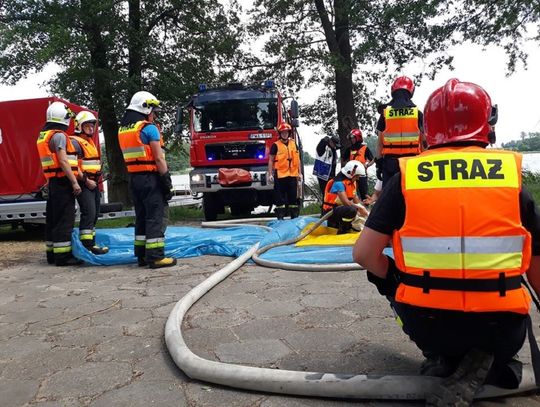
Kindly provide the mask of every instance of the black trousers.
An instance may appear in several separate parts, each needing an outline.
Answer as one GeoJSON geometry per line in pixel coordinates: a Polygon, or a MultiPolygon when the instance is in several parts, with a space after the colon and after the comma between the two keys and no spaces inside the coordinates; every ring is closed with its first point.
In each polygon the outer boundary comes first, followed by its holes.
{"type": "Polygon", "coordinates": [[[91,190],[85,185],[80,183],[81,189],[82,190],[81,194],[77,196],[77,200],[80,210],[79,235],[82,244],[87,248],[92,248],[95,244],[95,226],[97,222],[99,214],[101,194],[98,187],[91,190]]]}
{"type": "Polygon", "coordinates": [[[357,195],[362,201],[367,198],[368,190],[368,180],[367,176],[363,176],[365,177],[360,177],[357,182],[357,195]]]}
{"type": "Polygon", "coordinates": [[[392,307],[403,323],[403,331],[411,338],[426,357],[433,356],[442,356],[457,364],[468,351],[473,348],[481,349],[494,355],[494,362],[490,374],[497,382],[497,377],[523,346],[526,334],[526,315],[507,312],[489,312],[481,313],[441,310],[417,307],[397,302],[393,298],[389,298],[392,307]]]}
{"type": "Polygon", "coordinates": [[[164,258],[166,219],[165,212],[168,208],[160,183],[159,174],[157,173],[132,173],[130,177],[130,187],[132,194],[134,205],[136,218],[135,223],[135,237],[134,248],[135,254],[138,258],[145,259],[148,263],[157,261],[164,258]]]}
{"type": "Polygon", "coordinates": [[[382,175],[383,189],[385,184],[389,181],[392,176],[399,172],[399,164],[398,157],[393,157],[385,156],[382,160],[382,175]]]}
{"type": "Polygon", "coordinates": [[[275,178],[274,185],[274,201],[276,209],[276,214],[279,216],[284,214],[288,208],[292,217],[298,216],[297,212],[298,210],[297,183],[297,177],[285,177],[281,178],[275,178]]]}
{"type": "Polygon", "coordinates": [[[327,225],[330,227],[337,228],[339,233],[344,233],[349,231],[353,228],[351,225],[356,216],[357,210],[350,206],[340,205],[335,207],[331,216],[327,221],[327,225]]]}
{"type": "Polygon", "coordinates": [[[47,258],[49,262],[53,261],[57,264],[61,264],[72,257],[71,236],[75,220],[75,199],[70,181],[66,177],[58,178],[54,177],[49,180],[49,196],[46,205],[46,234],[47,258]]]}
{"type": "Polygon", "coordinates": [[[317,178],[321,194],[322,194],[322,197],[324,197],[325,189],[328,182],[328,180],[324,180],[320,178],[317,178]]]}

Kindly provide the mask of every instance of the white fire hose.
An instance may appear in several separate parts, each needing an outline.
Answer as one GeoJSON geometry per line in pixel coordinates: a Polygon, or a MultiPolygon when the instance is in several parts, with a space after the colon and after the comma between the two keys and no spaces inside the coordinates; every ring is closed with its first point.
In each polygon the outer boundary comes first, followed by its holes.
{"type": "MultiPolygon", "coordinates": [[[[175,305],[168,318],[165,329],[165,339],[167,347],[176,365],[191,378],[236,388],[266,392],[307,396],[342,398],[391,400],[416,400],[425,399],[442,379],[436,377],[424,376],[348,374],[298,371],[252,367],[213,361],[201,358],[193,353],[185,343],[181,330],[182,321],[191,307],[214,287],[238,269],[251,258],[258,264],[271,267],[305,271],[329,271],[362,269],[359,265],[354,263],[328,265],[318,264],[294,264],[268,261],[260,259],[258,255],[276,246],[293,243],[303,238],[319,226],[331,214],[327,214],[317,222],[314,226],[297,238],[260,248],[258,243],[252,247],[239,257],[212,275],[189,292],[175,305]]],[[[530,365],[525,365],[523,371],[523,377],[518,389],[505,389],[485,384],[474,398],[487,398],[511,395],[536,389],[534,374],[530,365]]],[[[204,222],[203,227],[216,227],[245,226],[246,220],[230,220],[232,221],[204,222]]],[[[250,219],[259,223],[270,218],[250,219]]]]}

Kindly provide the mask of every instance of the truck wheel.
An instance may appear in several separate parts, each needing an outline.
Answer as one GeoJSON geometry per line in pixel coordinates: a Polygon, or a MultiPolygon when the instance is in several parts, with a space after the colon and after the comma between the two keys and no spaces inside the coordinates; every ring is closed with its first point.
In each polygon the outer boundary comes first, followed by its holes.
{"type": "Polygon", "coordinates": [[[252,207],[248,205],[238,204],[234,204],[236,205],[230,205],[231,215],[236,216],[247,216],[251,215],[252,207]]]}
{"type": "Polygon", "coordinates": [[[216,202],[216,197],[211,194],[203,194],[203,209],[204,217],[206,221],[213,221],[217,220],[217,215],[219,211],[219,206],[216,202]]]}

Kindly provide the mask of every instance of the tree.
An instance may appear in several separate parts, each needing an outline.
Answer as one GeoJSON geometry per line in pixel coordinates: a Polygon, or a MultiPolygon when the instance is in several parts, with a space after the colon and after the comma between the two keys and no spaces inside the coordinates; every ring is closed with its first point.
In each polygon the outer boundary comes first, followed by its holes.
{"type": "Polygon", "coordinates": [[[128,203],[127,176],[117,138],[118,122],[129,99],[135,91],[143,89],[153,93],[165,104],[164,133],[170,134],[168,115],[194,91],[198,82],[209,82],[230,78],[232,73],[223,71],[224,61],[230,61],[236,56],[240,38],[237,16],[231,11],[226,11],[218,0],[54,0],[12,0],[8,2],[0,2],[0,76],[8,83],[13,83],[50,63],[57,63],[63,70],[48,81],[52,90],[65,98],[97,108],[105,138],[108,163],[112,178],[111,199],[128,203]]]}
{"type": "Polygon", "coordinates": [[[440,26],[433,23],[433,19],[443,13],[446,1],[438,0],[408,0],[399,2],[338,0],[257,0],[255,9],[251,13],[253,22],[250,31],[266,39],[264,49],[269,57],[264,59],[253,57],[246,69],[254,69],[253,77],[278,77],[297,90],[313,83],[324,84],[323,94],[314,104],[303,109],[307,124],[321,124],[326,132],[334,132],[336,124],[343,145],[347,145],[345,138],[349,130],[361,123],[362,127],[371,127],[376,104],[375,95],[376,85],[382,81],[388,82],[404,64],[415,60],[423,62],[427,74],[431,76],[442,66],[451,63],[452,57],[445,53],[446,48],[453,40],[450,26],[440,26]]]}

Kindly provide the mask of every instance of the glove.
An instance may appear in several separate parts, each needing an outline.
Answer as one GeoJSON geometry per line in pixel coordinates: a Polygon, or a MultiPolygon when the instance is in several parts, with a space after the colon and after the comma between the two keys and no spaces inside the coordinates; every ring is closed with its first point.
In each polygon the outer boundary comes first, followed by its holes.
{"type": "Polygon", "coordinates": [[[174,195],[172,181],[170,173],[168,171],[164,174],[160,176],[160,182],[162,190],[164,195],[164,199],[167,201],[171,200],[174,195]]]}
{"type": "Polygon", "coordinates": [[[368,280],[375,285],[380,294],[385,296],[394,297],[397,289],[400,282],[399,275],[399,271],[397,268],[393,259],[387,256],[388,260],[388,265],[387,274],[386,278],[381,278],[372,273],[367,270],[367,276],[368,280]]]}

